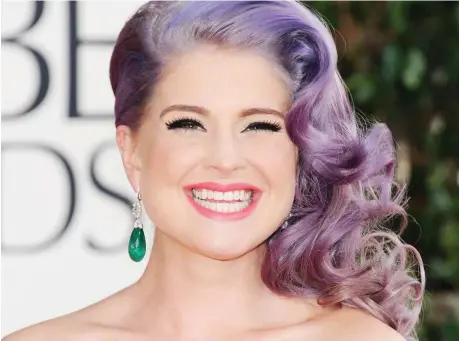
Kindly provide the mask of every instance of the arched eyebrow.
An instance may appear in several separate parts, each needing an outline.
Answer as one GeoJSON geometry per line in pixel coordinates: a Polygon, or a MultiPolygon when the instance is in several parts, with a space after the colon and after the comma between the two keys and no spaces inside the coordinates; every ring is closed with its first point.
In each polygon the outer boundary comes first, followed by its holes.
{"type": "MultiPolygon", "coordinates": [[[[191,105],[179,104],[175,104],[169,106],[162,110],[160,114],[160,118],[164,116],[167,113],[173,111],[191,112],[207,116],[209,115],[210,111],[204,107],[191,105]]],[[[268,108],[250,108],[242,111],[240,114],[241,117],[244,117],[257,114],[267,114],[277,116],[283,120],[286,116],[281,112],[274,109],[268,108]]]]}

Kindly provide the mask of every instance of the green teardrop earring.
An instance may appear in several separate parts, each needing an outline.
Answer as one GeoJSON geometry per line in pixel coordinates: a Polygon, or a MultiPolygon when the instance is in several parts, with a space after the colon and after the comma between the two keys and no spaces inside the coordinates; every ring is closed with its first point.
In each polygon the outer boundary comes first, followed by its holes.
{"type": "Polygon", "coordinates": [[[137,201],[132,206],[132,214],[134,218],[134,228],[132,232],[129,240],[128,251],[130,258],[135,262],[140,262],[144,258],[146,251],[146,242],[143,227],[141,220],[142,204],[142,200],[140,195],[140,191],[138,191],[137,196],[137,201]]]}

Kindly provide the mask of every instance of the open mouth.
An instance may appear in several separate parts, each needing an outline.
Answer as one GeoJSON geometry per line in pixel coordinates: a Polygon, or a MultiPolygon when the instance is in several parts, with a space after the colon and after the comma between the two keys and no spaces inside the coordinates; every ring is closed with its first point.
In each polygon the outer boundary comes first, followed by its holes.
{"type": "Polygon", "coordinates": [[[260,198],[262,193],[261,189],[246,183],[220,184],[213,182],[207,182],[190,185],[185,187],[187,197],[192,206],[202,215],[210,219],[225,220],[237,220],[246,218],[254,211],[260,198]]]}
{"type": "Polygon", "coordinates": [[[243,190],[227,191],[223,192],[206,189],[192,189],[191,192],[194,202],[203,207],[214,212],[227,213],[240,212],[247,208],[253,200],[253,190],[243,190]]]}

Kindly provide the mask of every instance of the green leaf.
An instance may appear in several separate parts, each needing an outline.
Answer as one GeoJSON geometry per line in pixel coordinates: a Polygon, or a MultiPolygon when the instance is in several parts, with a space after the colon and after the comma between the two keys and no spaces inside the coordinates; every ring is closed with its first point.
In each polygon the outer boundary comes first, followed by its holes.
{"type": "Polygon", "coordinates": [[[446,250],[455,260],[458,267],[459,267],[459,253],[456,251],[459,250],[459,226],[452,221],[449,221],[442,229],[442,245],[448,250],[446,250]]]}
{"type": "Polygon", "coordinates": [[[372,79],[368,76],[360,73],[356,73],[347,80],[347,84],[355,100],[359,103],[364,103],[374,97],[375,91],[375,86],[372,79]]]}
{"type": "Polygon", "coordinates": [[[437,210],[441,212],[445,212],[449,211],[452,206],[452,202],[451,197],[448,191],[444,189],[439,189],[434,191],[433,190],[431,202],[433,207],[437,210]]]}
{"type": "Polygon", "coordinates": [[[397,74],[399,73],[400,67],[403,57],[400,48],[394,44],[390,44],[385,47],[382,53],[382,77],[388,81],[393,83],[397,78],[397,74]]]}
{"type": "Polygon", "coordinates": [[[456,341],[458,340],[459,332],[459,326],[457,322],[451,313],[447,318],[445,322],[442,326],[442,332],[443,338],[441,338],[445,341],[456,341]]]}
{"type": "Polygon", "coordinates": [[[390,2],[388,5],[388,18],[389,24],[392,29],[398,33],[402,33],[406,30],[408,26],[408,22],[405,17],[406,17],[407,4],[402,2],[390,2]]]}
{"type": "Polygon", "coordinates": [[[408,53],[407,57],[404,71],[402,77],[403,82],[406,87],[411,90],[414,90],[418,88],[422,78],[425,73],[427,65],[425,57],[422,52],[416,48],[412,48],[408,53]]]}
{"type": "Polygon", "coordinates": [[[450,261],[444,261],[443,259],[437,258],[433,258],[430,263],[432,271],[431,274],[433,278],[449,279],[453,277],[457,271],[458,270],[456,265],[450,261]]]}
{"type": "Polygon", "coordinates": [[[427,178],[427,182],[429,189],[430,193],[434,192],[440,188],[445,182],[448,176],[448,170],[445,164],[441,163],[437,163],[439,164],[434,165],[432,169],[432,170],[427,178]]]}

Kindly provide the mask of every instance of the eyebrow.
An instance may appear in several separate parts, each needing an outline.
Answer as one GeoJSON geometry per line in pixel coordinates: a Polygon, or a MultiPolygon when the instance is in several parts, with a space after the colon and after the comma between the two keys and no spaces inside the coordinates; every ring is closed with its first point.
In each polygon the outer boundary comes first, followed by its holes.
{"type": "MultiPolygon", "coordinates": [[[[162,110],[160,114],[160,118],[164,116],[167,113],[173,111],[179,111],[192,112],[206,116],[209,115],[210,111],[204,107],[198,106],[179,104],[176,104],[169,106],[162,110]]],[[[244,110],[240,113],[241,117],[244,117],[257,114],[268,114],[277,116],[283,119],[285,118],[284,114],[274,109],[266,108],[252,108],[244,110]]]]}

